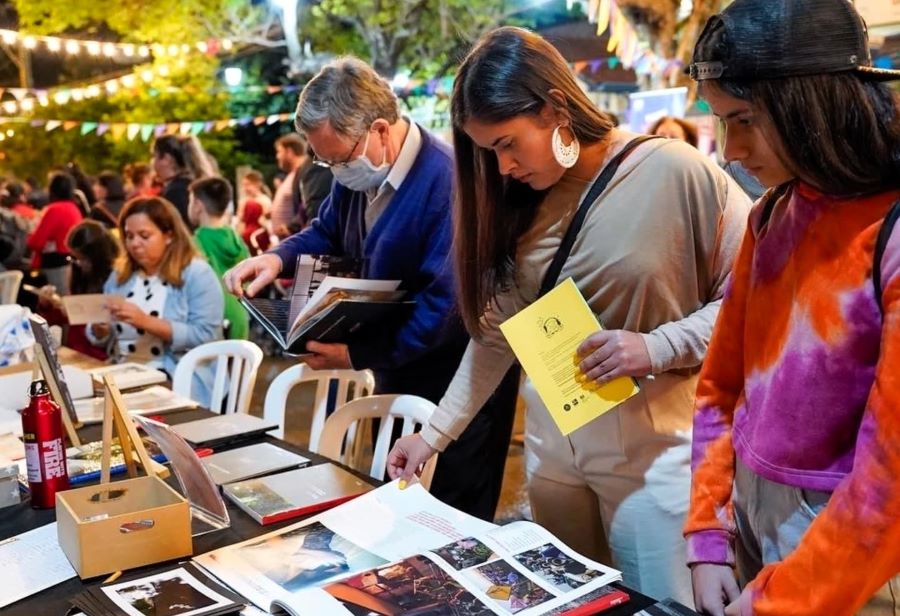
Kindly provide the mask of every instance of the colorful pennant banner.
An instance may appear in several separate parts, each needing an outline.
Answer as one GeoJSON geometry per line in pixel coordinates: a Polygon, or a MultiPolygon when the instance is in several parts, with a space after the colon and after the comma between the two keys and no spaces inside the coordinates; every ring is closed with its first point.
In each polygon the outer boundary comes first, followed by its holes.
{"type": "Polygon", "coordinates": [[[46,132],[57,130],[70,131],[78,127],[82,136],[93,134],[100,136],[108,133],[115,139],[127,138],[134,141],[137,137],[146,142],[153,136],[161,136],[167,134],[194,135],[211,132],[218,132],[232,127],[252,125],[259,126],[292,121],[294,113],[281,113],[262,116],[188,122],[148,123],[46,120],[38,119],[30,120],[19,118],[1,119],[0,123],[26,123],[35,128],[43,127],[46,132]]]}

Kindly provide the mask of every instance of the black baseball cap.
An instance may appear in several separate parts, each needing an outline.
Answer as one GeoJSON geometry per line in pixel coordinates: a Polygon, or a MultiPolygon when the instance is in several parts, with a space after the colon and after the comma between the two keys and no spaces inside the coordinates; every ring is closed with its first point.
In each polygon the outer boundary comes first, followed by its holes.
{"type": "Polygon", "coordinates": [[[900,71],[875,68],[872,64],[865,22],[848,0],[736,0],[726,9],[710,18],[697,41],[692,61],[685,71],[696,81],[719,79],[755,80],[854,71],[868,79],[883,81],[900,79],[900,71]]]}

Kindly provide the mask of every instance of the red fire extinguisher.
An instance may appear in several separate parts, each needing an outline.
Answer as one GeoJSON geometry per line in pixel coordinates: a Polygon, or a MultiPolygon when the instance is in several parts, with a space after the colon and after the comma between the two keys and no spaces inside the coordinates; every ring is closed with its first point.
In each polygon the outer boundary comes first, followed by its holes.
{"type": "Polygon", "coordinates": [[[23,438],[25,446],[27,474],[31,496],[31,505],[35,508],[55,508],[55,496],[57,491],[69,489],[69,481],[67,473],[61,409],[51,398],[47,384],[42,378],[31,383],[29,406],[22,411],[23,438]]]}

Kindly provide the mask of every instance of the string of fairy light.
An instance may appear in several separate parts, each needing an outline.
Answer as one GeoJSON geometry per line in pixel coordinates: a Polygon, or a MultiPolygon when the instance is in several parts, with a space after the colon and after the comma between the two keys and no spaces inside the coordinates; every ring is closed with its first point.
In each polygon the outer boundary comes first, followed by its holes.
{"type": "MultiPolygon", "coordinates": [[[[0,29],[0,41],[8,46],[20,46],[29,50],[37,50],[41,48],[55,54],[100,56],[115,59],[151,59],[179,58],[195,52],[214,56],[221,51],[230,51],[235,44],[229,39],[210,39],[192,43],[172,44],[150,43],[146,44],[110,42],[28,34],[13,30],[0,29]]],[[[148,65],[137,68],[134,73],[78,87],[59,87],[52,90],[28,88],[0,88],[0,91],[12,94],[15,100],[8,100],[0,103],[0,108],[5,114],[28,113],[39,107],[46,107],[52,101],[58,104],[98,97],[107,94],[114,94],[120,90],[134,88],[142,82],[149,84],[157,76],[169,75],[169,67],[163,64],[154,66],[148,65]]]]}
{"type": "Polygon", "coordinates": [[[35,50],[41,47],[52,53],[64,53],[68,55],[86,54],[92,56],[135,58],[164,57],[173,57],[194,52],[217,54],[219,50],[228,51],[234,46],[230,39],[210,39],[191,43],[173,44],[162,44],[158,43],[146,44],[107,42],[28,34],[13,30],[0,29],[0,41],[7,45],[19,45],[29,50],[35,50]]]}

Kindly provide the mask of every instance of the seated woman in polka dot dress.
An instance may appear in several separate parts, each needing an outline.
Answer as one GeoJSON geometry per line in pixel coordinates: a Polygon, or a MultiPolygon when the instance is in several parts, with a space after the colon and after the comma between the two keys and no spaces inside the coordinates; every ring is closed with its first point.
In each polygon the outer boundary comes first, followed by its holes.
{"type": "MultiPolygon", "coordinates": [[[[118,360],[144,363],[158,368],[172,375],[179,359],[189,350],[204,343],[222,338],[224,299],[221,285],[213,270],[200,256],[180,215],[171,203],[159,197],[135,198],[124,205],[119,218],[119,230],[126,250],[104,286],[104,293],[118,295],[126,299],[109,307],[114,319],[112,324],[92,324],[88,329],[89,338],[96,344],[109,344],[113,338],[113,354],[118,360]]],[[[195,372],[192,398],[208,406],[213,377],[211,366],[195,372]]]]}

